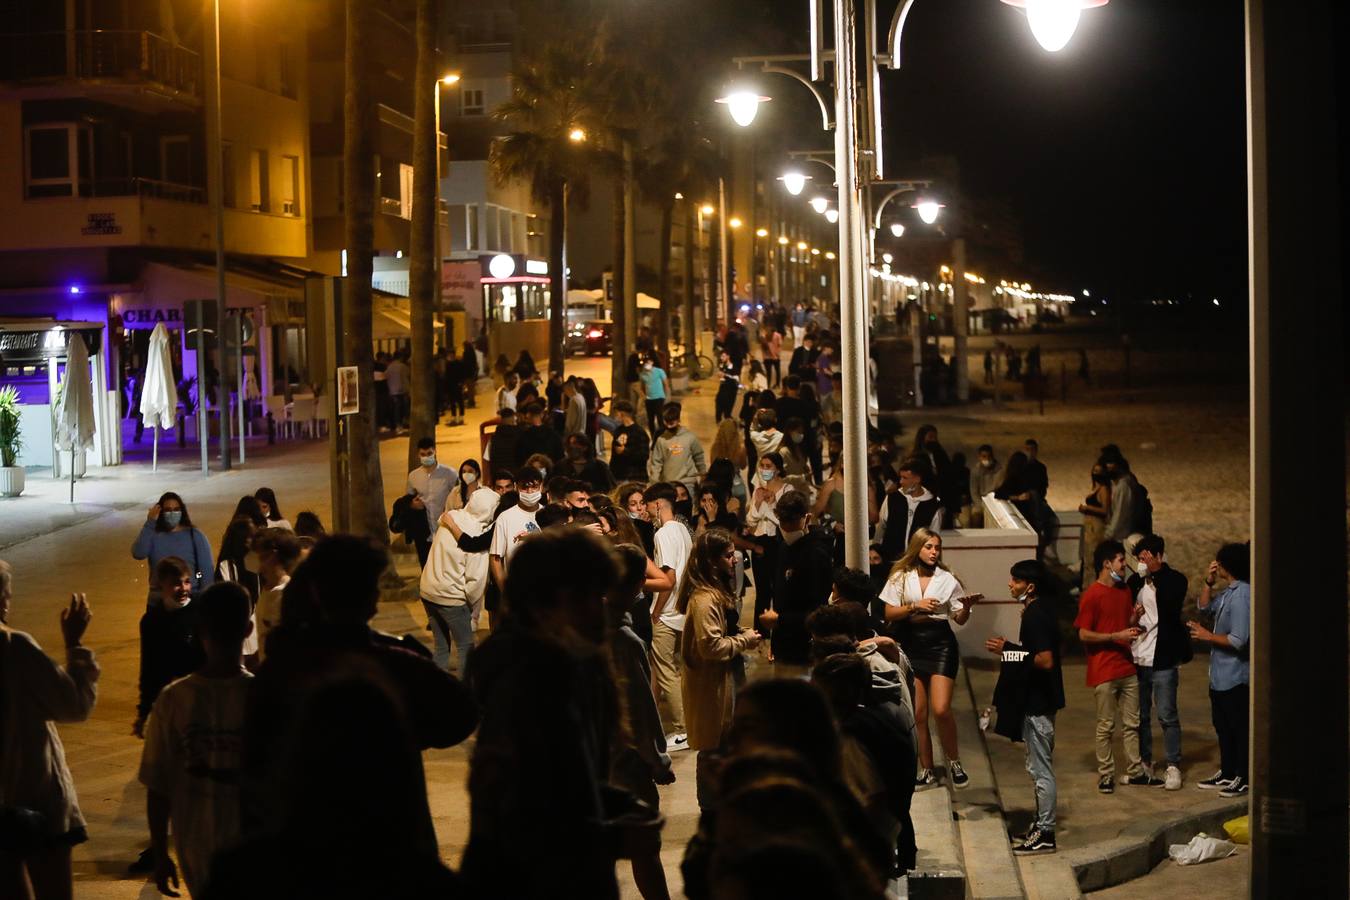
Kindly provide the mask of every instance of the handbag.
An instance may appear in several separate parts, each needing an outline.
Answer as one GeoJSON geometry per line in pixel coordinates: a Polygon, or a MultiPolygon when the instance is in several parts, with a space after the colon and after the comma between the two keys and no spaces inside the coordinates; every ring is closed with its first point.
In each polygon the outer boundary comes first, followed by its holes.
{"type": "MultiPolygon", "coordinates": [[[[46,818],[42,813],[31,808],[0,802],[0,850],[19,855],[41,845],[47,837],[46,818]]],[[[0,644],[0,671],[4,676],[0,683],[0,728],[5,720],[8,691],[7,655],[10,640],[8,632],[4,630],[0,644]]]]}
{"type": "Polygon", "coordinates": [[[200,594],[203,589],[202,583],[204,576],[198,557],[196,538],[198,531],[194,526],[191,530],[192,559],[193,577],[193,588],[191,593],[194,598],[200,594]]]}

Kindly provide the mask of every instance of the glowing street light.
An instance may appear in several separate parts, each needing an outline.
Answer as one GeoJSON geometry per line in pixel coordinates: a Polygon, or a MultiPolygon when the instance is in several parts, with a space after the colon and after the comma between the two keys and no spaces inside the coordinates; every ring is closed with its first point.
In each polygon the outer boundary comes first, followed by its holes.
{"type": "Polygon", "coordinates": [[[705,216],[710,216],[714,214],[716,210],[712,204],[704,203],[700,209],[701,213],[705,216]]]}
{"type": "Polygon", "coordinates": [[[1005,4],[1025,9],[1029,26],[1037,42],[1048,52],[1057,52],[1066,46],[1075,32],[1083,10],[1107,5],[1108,0],[1002,0],[1005,4]]]}
{"type": "Polygon", "coordinates": [[[926,224],[931,225],[935,223],[938,217],[942,204],[930,199],[921,199],[913,205],[922,221],[926,224]]]}
{"type": "Polygon", "coordinates": [[[568,140],[574,143],[579,143],[584,142],[587,138],[587,133],[582,127],[574,127],[568,131],[568,140]]]}
{"type": "Polygon", "coordinates": [[[726,222],[730,228],[737,229],[741,227],[743,223],[739,217],[733,216],[726,222]]]}
{"type": "Polygon", "coordinates": [[[832,208],[828,208],[823,214],[829,223],[834,224],[838,222],[839,216],[839,210],[832,208]]]}
{"type": "Polygon", "coordinates": [[[807,242],[803,241],[799,241],[797,244],[797,248],[802,251],[806,251],[809,246],[807,242]]]}
{"type": "Polygon", "coordinates": [[[898,238],[903,236],[905,229],[903,224],[897,222],[890,225],[890,232],[894,237],[898,238]]]}
{"type": "Polygon", "coordinates": [[[892,254],[888,253],[882,253],[882,260],[885,264],[889,264],[893,262],[893,258],[892,254]]]}
{"type": "Polygon", "coordinates": [[[796,196],[800,195],[804,189],[806,183],[812,177],[799,171],[793,171],[785,172],[778,180],[782,181],[786,189],[791,195],[796,196]]]}
{"type": "Polygon", "coordinates": [[[731,91],[725,96],[717,98],[716,102],[726,105],[731,116],[738,126],[747,127],[752,124],[757,115],[760,104],[771,101],[770,97],[761,95],[756,91],[745,88],[739,88],[731,91]]]}
{"type": "Polygon", "coordinates": [[[780,235],[777,240],[778,244],[785,246],[791,242],[788,237],[784,235],[780,235]]]}
{"type": "Polygon", "coordinates": [[[451,86],[457,84],[461,79],[460,73],[449,73],[440,78],[440,83],[444,85],[451,86]]]}
{"type": "Polygon", "coordinates": [[[829,199],[823,196],[817,196],[810,200],[810,205],[815,212],[823,215],[829,206],[829,199]]]}
{"type": "Polygon", "coordinates": [[[765,228],[762,227],[757,229],[755,233],[757,237],[762,238],[768,237],[769,231],[765,228]]]}

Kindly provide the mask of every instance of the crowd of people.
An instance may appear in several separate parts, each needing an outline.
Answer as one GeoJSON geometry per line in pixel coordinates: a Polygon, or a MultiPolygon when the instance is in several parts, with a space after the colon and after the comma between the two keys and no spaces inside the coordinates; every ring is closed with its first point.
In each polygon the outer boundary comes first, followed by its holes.
{"type": "MultiPolygon", "coordinates": [[[[432,435],[416,435],[418,458],[389,526],[418,551],[418,591],[433,645],[372,629],[388,550],[355,535],[327,535],[312,511],[287,520],[272,489],[241,498],[214,554],[178,493],[165,493],[150,510],[131,552],[147,562],[151,587],[141,625],[140,695],[132,731],[145,741],[141,765],[149,847],[132,868],[150,873],[162,893],[222,898],[325,893],[338,896],[617,897],[616,864],[625,860],[646,900],[671,896],[661,862],[661,790],[676,779],[671,755],[691,751],[700,823],[680,866],[687,897],[762,896],[881,897],[888,880],[914,867],[919,843],[909,812],[914,792],[942,782],[967,787],[952,704],[961,657],[953,629],[980,615],[980,600],[943,561],[943,531],[978,526],[986,494],[1011,501],[1042,536],[1037,556],[1012,566],[1007,589],[1024,607],[1019,633],[987,641],[1001,663],[995,731],[1025,743],[1038,809],[1031,831],[1013,838],[1016,854],[1055,850],[1055,713],[1064,706],[1060,612],[1071,600],[1045,558],[1054,554],[1047,472],[1031,439],[1000,465],[986,444],[972,469],[925,424],[903,452],[881,433],[870,435],[867,473],[845,472],[831,361],[838,336],[799,309],[780,322],[747,320],[720,337],[724,384],[735,377],[740,409],[719,394],[716,432],[707,449],[686,425],[654,348],[640,350],[634,380],[642,403],[605,400],[587,378],[541,377],[528,355],[493,366],[500,383],[483,456],[445,465],[432,435]],[[463,743],[469,736],[469,841],[457,874],[439,858],[419,751],[463,743]],[[867,478],[871,535],[868,570],[845,567],[841,505],[846,477],[867,478]],[[777,372],[788,328],[794,346],[786,375],[777,372]]],[[[1215,614],[1212,626],[1181,619],[1188,581],[1169,567],[1144,491],[1116,446],[1104,447],[1082,510],[1094,524],[1075,624],[1097,704],[1098,789],[1114,790],[1113,729],[1124,732],[1126,785],[1181,787],[1177,679],[1195,641],[1209,644],[1213,720],[1223,750],[1221,771],[1197,785],[1238,797],[1246,792],[1246,654],[1251,606],[1246,545],[1224,545],[1207,572],[1199,606],[1215,614]],[[1164,749],[1155,770],[1149,722],[1156,707],[1164,749]]],[[[39,897],[70,897],[70,848],[86,835],[53,724],[89,715],[98,668],[82,641],[90,607],[79,595],[62,614],[68,664],[55,666],[26,635],[0,628],[4,689],[0,810],[0,887],[24,883],[39,897]],[[12,808],[35,811],[27,844],[10,845],[12,808]]],[[[0,562],[0,611],[8,611],[15,576],[0,562]]]]}

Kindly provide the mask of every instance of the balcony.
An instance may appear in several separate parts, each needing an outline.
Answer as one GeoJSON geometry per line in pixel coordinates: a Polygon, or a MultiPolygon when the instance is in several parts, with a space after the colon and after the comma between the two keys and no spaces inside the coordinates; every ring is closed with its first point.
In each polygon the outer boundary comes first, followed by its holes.
{"type": "Polygon", "coordinates": [[[139,90],[148,89],[194,105],[201,102],[203,85],[202,63],[199,54],[176,45],[151,32],[99,30],[0,34],[0,82],[13,82],[29,86],[52,85],[72,81],[86,81],[108,86],[133,86],[139,90]]]}

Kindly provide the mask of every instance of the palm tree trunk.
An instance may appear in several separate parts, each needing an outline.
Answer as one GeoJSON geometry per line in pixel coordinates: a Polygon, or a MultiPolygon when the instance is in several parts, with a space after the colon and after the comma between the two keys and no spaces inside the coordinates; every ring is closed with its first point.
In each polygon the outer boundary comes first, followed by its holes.
{"type": "Polygon", "coordinates": [[[567,288],[566,265],[566,240],[568,188],[565,179],[560,179],[550,187],[550,256],[549,261],[550,275],[549,372],[562,374],[564,369],[564,332],[567,288]]]}
{"type": "Polygon", "coordinates": [[[670,359],[669,332],[669,312],[677,308],[670,295],[671,287],[671,240],[673,228],[673,200],[669,199],[662,203],[659,236],[659,265],[658,288],[660,304],[655,335],[657,346],[666,360],[670,359]]]}
{"type": "Polygon", "coordinates": [[[616,184],[612,204],[612,230],[611,234],[612,270],[612,300],[612,338],[611,395],[616,398],[627,397],[626,360],[632,346],[627,337],[626,297],[625,270],[625,213],[624,192],[621,185],[616,184]]]}
{"type": "Polygon", "coordinates": [[[682,332],[683,341],[686,352],[691,352],[695,346],[695,289],[694,285],[695,275],[695,223],[692,207],[693,201],[686,197],[684,201],[684,302],[682,332]]]}
{"type": "Polygon", "coordinates": [[[637,309],[636,246],[636,186],[634,173],[633,146],[631,139],[625,138],[623,142],[623,158],[624,252],[623,256],[624,288],[622,296],[624,309],[625,333],[624,347],[635,346],[638,338],[639,320],[637,309]]]}
{"type": "Polygon", "coordinates": [[[411,392],[410,433],[408,444],[408,468],[413,469],[419,465],[417,439],[425,436],[434,436],[437,418],[434,361],[434,316],[436,265],[434,245],[437,214],[436,205],[436,159],[438,139],[436,133],[435,35],[437,11],[436,0],[416,0],[416,36],[417,54],[414,84],[413,189],[410,243],[411,392]]]}
{"type": "Polygon", "coordinates": [[[348,258],[343,323],[346,364],[359,368],[361,414],[349,416],[348,521],[351,531],[388,543],[378,439],[374,416],[372,294],[373,221],[375,177],[374,142],[377,126],[370,74],[372,0],[346,0],[345,94],[344,101],[344,177],[345,243],[348,258]]]}

